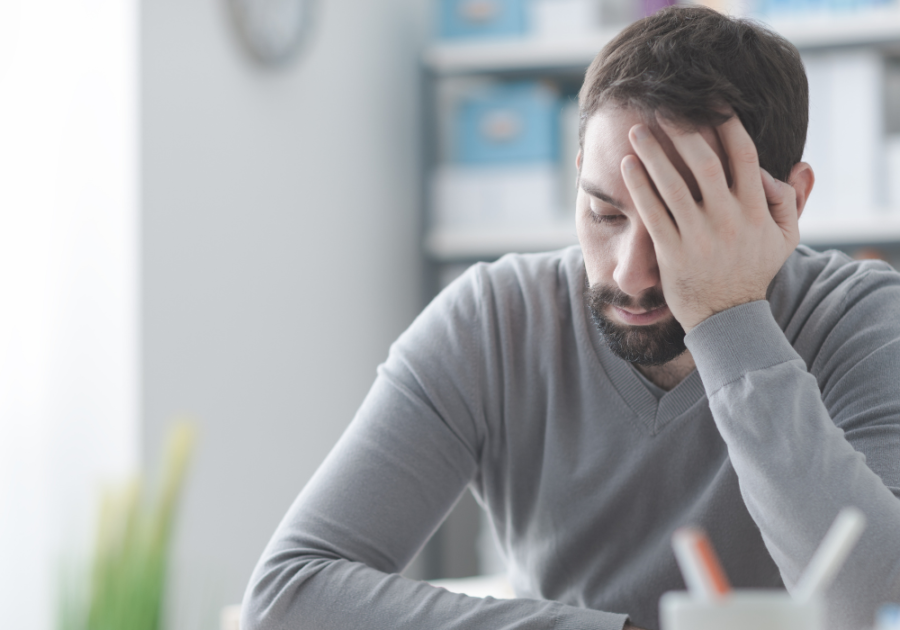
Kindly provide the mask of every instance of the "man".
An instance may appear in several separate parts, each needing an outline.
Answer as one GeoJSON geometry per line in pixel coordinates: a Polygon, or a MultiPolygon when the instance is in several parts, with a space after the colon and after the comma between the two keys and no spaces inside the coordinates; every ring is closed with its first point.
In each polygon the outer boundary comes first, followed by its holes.
{"type": "Polygon", "coordinates": [[[671,533],[681,525],[699,525],[708,532],[735,587],[792,587],[840,508],[853,504],[866,514],[869,526],[828,593],[828,628],[864,628],[879,603],[900,598],[900,327],[900,277],[887,266],[799,247],[798,218],[814,185],[811,167],[801,162],[807,119],[807,82],[797,51],[781,38],[753,25],[696,7],[667,9],[626,29],[601,52],[588,71],[580,97],[582,129],[576,221],[580,245],[558,253],[505,257],[493,265],[477,265],[435,299],[394,346],[350,428],[291,508],[260,560],[247,591],[242,628],[484,628],[582,630],[658,627],[658,597],[683,585],[670,545],[671,533]],[[501,601],[454,594],[399,576],[468,485],[490,515],[518,599],[501,601]]]}

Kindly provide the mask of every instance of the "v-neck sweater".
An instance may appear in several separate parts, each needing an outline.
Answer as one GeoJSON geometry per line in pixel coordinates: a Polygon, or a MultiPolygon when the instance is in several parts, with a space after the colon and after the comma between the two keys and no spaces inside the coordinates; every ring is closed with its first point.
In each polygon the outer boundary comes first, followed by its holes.
{"type": "Polygon", "coordinates": [[[827,594],[829,630],[865,627],[878,603],[900,599],[900,276],[884,263],[852,261],[842,254],[798,248],[773,280],[767,300],[740,305],[710,317],[685,337],[698,369],[657,400],[628,363],[613,354],[589,318],[582,296],[586,276],[579,247],[558,252],[508,256],[493,264],[478,264],[440,294],[394,344],[371,390],[346,432],[284,517],[256,567],[244,600],[243,629],[315,628],[620,630],[626,619],[647,630],[658,629],[658,601],[663,592],[685,588],[669,543],[676,527],[692,524],[706,529],[734,586],[792,588],[839,509],[850,504],[862,509],[870,524],[827,594]],[[480,599],[452,593],[399,575],[437,528],[467,486],[487,511],[517,599],[480,599]]]}
{"type": "Polygon", "coordinates": [[[665,395],[668,390],[663,389],[652,382],[645,376],[635,368],[635,374],[636,374],[642,383],[658,401],[665,395]]]}

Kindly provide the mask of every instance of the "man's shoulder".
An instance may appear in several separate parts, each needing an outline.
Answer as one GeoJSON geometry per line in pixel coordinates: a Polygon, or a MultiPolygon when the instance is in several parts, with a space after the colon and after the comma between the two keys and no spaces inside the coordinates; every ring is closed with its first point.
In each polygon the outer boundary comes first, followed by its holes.
{"type": "Polygon", "coordinates": [[[817,251],[805,245],[799,245],[776,277],[774,287],[797,295],[804,296],[811,292],[825,294],[850,290],[857,285],[890,284],[900,282],[900,275],[886,261],[870,259],[855,259],[838,250],[817,251]]]}
{"type": "Polygon", "coordinates": [[[496,261],[488,263],[481,262],[472,266],[467,273],[469,281],[476,281],[495,297],[508,294],[526,296],[537,294],[545,295],[549,291],[567,290],[577,288],[579,294],[584,281],[584,266],[580,247],[576,245],[559,250],[537,253],[514,253],[506,254],[496,261]]]}
{"type": "Polygon", "coordinates": [[[826,310],[830,316],[823,319],[840,318],[845,311],[855,308],[871,308],[886,301],[894,302],[900,300],[900,275],[888,263],[878,260],[857,260],[838,250],[819,251],[800,245],[779,272],[772,284],[769,299],[776,318],[783,329],[800,320],[807,321],[815,312],[820,314],[813,319],[820,319],[826,310]]]}

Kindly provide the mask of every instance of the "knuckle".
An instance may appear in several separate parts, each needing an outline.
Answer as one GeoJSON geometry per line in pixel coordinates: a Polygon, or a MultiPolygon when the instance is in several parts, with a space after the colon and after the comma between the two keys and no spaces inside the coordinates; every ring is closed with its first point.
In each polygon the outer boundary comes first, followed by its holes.
{"type": "Polygon", "coordinates": [[[698,165],[698,175],[706,179],[714,179],[719,177],[723,173],[722,164],[718,157],[714,155],[715,156],[703,159],[698,165]]]}
{"type": "Polygon", "coordinates": [[[664,219],[663,212],[656,210],[649,212],[643,218],[645,225],[649,231],[653,232],[657,231],[664,226],[664,219]]]}
{"type": "Polygon", "coordinates": [[[670,204],[674,206],[683,206],[689,201],[693,202],[693,198],[687,187],[682,184],[680,185],[674,185],[670,187],[667,196],[670,201],[670,204]]]}
{"type": "Polygon", "coordinates": [[[758,154],[755,145],[751,142],[747,143],[741,143],[736,149],[733,157],[736,161],[747,164],[756,164],[758,160],[758,154]]]}

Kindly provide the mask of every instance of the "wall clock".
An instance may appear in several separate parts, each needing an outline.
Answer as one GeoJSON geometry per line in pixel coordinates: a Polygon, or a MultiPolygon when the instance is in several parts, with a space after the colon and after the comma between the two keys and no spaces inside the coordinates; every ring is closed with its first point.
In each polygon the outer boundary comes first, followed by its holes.
{"type": "Polygon", "coordinates": [[[245,46],[254,58],[261,63],[274,66],[283,64],[294,56],[309,33],[310,29],[312,0],[228,0],[234,23],[245,46]]]}

